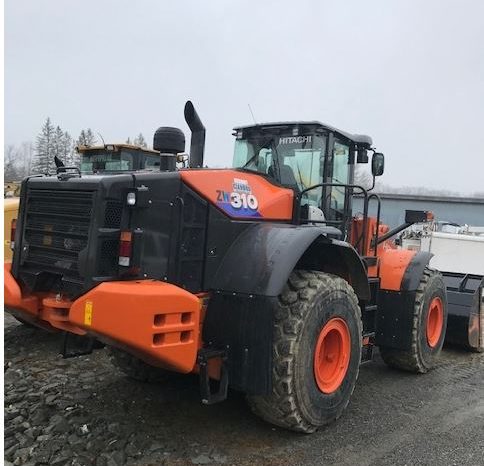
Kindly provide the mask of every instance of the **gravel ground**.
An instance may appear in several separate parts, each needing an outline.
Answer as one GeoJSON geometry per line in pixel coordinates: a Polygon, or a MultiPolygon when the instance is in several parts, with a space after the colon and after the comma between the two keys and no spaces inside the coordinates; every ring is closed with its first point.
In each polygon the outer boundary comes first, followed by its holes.
{"type": "Polygon", "coordinates": [[[57,353],[61,340],[59,336],[21,326],[8,314],[5,318],[5,464],[92,465],[100,466],[135,465],[322,465],[484,465],[484,354],[470,354],[446,348],[438,368],[429,374],[417,376],[388,369],[377,356],[374,361],[363,366],[350,406],[340,420],[312,435],[293,434],[273,427],[252,416],[240,394],[231,393],[227,402],[205,407],[200,403],[196,379],[185,377],[162,384],[143,384],[128,380],[112,367],[104,351],[100,350],[88,356],[64,360],[57,353]]]}

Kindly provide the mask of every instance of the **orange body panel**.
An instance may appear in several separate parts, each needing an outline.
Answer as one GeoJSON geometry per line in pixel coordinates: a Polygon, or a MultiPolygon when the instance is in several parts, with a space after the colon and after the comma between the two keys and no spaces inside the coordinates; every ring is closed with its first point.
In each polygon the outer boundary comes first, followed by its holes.
{"type": "MultiPolygon", "coordinates": [[[[364,256],[374,254],[374,248],[371,247],[372,240],[375,236],[377,228],[377,219],[374,217],[368,217],[367,226],[367,232],[365,244],[362,244],[362,236],[364,223],[362,217],[353,218],[351,226],[350,243],[364,256]]],[[[381,236],[389,231],[389,227],[381,223],[378,228],[379,232],[379,236],[381,236]]]]}
{"type": "Polygon", "coordinates": [[[201,170],[188,170],[179,172],[184,182],[203,197],[215,205],[226,214],[233,218],[242,219],[250,218],[254,219],[283,220],[292,220],[294,194],[292,190],[276,186],[261,176],[229,169],[220,170],[210,169],[201,170]]]}
{"type": "MultiPolygon", "coordinates": [[[[416,253],[415,251],[401,249],[397,248],[392,241],[387,240],[377,246],[377,264],[368,268],[368,277],[380,277],[380,288],[385,290],[400,291],[403,278],[408,266],[416,253]]],[[[355,247],[358,246],[358,251],[364,256],[370,256],[374,254],[374,248],[371,247],[371,242],[375,236],[377,225],[376,217],[368,217],[367,227],[366,244],[356,244],[362,235],[363,229],[363,218],[357,218],[353,219],[351,231],[351,242],[355,247]]],[[[380,237],[389,231],[389,227],[380,223],[378,232],[380,237]]]]}
{"type": "MultiPolygon", "coordinates": [[[[390,247],[378,247],[378,275],[380,278],[380,288],[384,290],[400,291],[403,277],[411,261],[416,254],[416,251],[402,249],[398,249],[390,247]]],[[[369,269],[369,276],[377,276],[371,274],[369,269]]]]}
{"type": "Polygon", "coordinates": [[[39,297],[33,296],[24,297],[19,286],[14,278],[11,274],[11,262],[4,262],[4,303],[6,307],[9,307],[22,310],[33,317],[37,316],[40,305],[39,297]]]}
{"type": "Polygon", "coordinates": [[[97,337],[102,341],[122,348],[136,355],[150,364],[187,374],[195,369],[197,353],[200,346],[200,318],[201,302],[198,297],[174,285],[152,280],[109,282],[102,283],[73,302],[51,295],[33,294],[27,297],[22,296],[21,289],[10,272],[10,264],[6,262],[4,284],[5,304],[21,317],[40,326],[62,330],[81,335],[90,334],[97,337]]]}
{"type": "Polygon", "coordinates": [[[69,321],[100,337],[100,339],[128,349],[151,364],[186,373],[192,371],[195,365],[199,343],[200,300],[194,295],[174,285],[150,280],[139,280],[122,282],[104,282],[76,300],[69,311],[69,321]]]}

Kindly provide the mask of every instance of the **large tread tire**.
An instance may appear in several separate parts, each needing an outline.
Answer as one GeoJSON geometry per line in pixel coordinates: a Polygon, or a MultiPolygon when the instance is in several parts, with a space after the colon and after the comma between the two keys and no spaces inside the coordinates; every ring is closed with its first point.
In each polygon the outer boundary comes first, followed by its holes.
{"type": "Polygon", "coordinates": [[[167,370],[152,366],[148,364],[131,354],[113,347],[109,347],[107,348],[111,362],[117,368],[126,376],[132,379],[142,382],[161,382],[170,377],[173,373],[167,370]]]}
{"type": "Polygon", "coordinates": [[[358,376],[361,354],[362,320],[357,298],[351,286],[343,279],[330,274],[313,271],[294,271],[280,296],[274,314],[273,342],[272,391],[269,395],[257,396],[248,396],[248,401],[254,413],[268,422],[290,430],[306,433],[312,433],[319,427],[336,420],[342,413],[348,404],[358,376]],[[344,380],[334,393],[326,394],[318,389],[314,372],[314,354],[317,340],[321,330],[328,321],[335,317],[340,317],[347,323],[351,337],[350,361],[344,380]]]}
{"type": "Polygon", "coordinates": [[[425,373],[435,367],[445,339],[445,331],[447,324],[447,311],[446,288],[442,276],[438,271],[427,268],[424,271],[417,291],[413,311],[413,320],[411,340],[411,346],[409,350],[403,350],[382,346],[380,346],[380,353],[384,362],[391,367],[415,373],[425,373]],[[427,338],[427,320],[430,304],[435,297],[439,297],[442,301],[444,314],[442,330],[438,343],[434,347],[430,347],[427,338]]]}
{"type": "Polygon", "coordinates": [[[22,325],[28,328],[35,330],[39,330],[40,328],[35,325],[32,324],[21,318],[14,315],[13,314],[14,319],[15,319],[22,325]]]}

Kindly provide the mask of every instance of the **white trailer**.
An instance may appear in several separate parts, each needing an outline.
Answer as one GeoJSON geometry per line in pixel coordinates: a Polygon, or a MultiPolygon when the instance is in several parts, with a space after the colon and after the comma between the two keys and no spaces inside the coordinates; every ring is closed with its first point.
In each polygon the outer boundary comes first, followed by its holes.
{"type": "Polygon", "coordinates": [[[446,284],[449,313],[446,340],[452,343],[460,343],[465,342],[465,346],[473,350],[480,351],[484,350],[484,227],[462,226],[444,222],[421,224],[412,227],[404,231],[400,237],[400,243],[403,248],[425,251],[434,254],[429,265],[442,272],[446,284]]]}

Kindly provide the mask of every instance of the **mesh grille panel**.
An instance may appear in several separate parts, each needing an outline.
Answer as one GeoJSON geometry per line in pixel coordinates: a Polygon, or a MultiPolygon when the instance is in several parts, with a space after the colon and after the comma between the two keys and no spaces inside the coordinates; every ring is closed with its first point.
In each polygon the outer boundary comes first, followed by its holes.
{"type": "Polygon", "coordinates": [[[28,272],[35,273],[46,271],[56,273],[79,282],[80,278],[78,265],[80,252],[87,247],[89,229],[93,205],[93,191],[75,191],[30,189],[27,194],[27,210],[25,220],[25,242],[28,248],[22,268],[28,272]]]}

